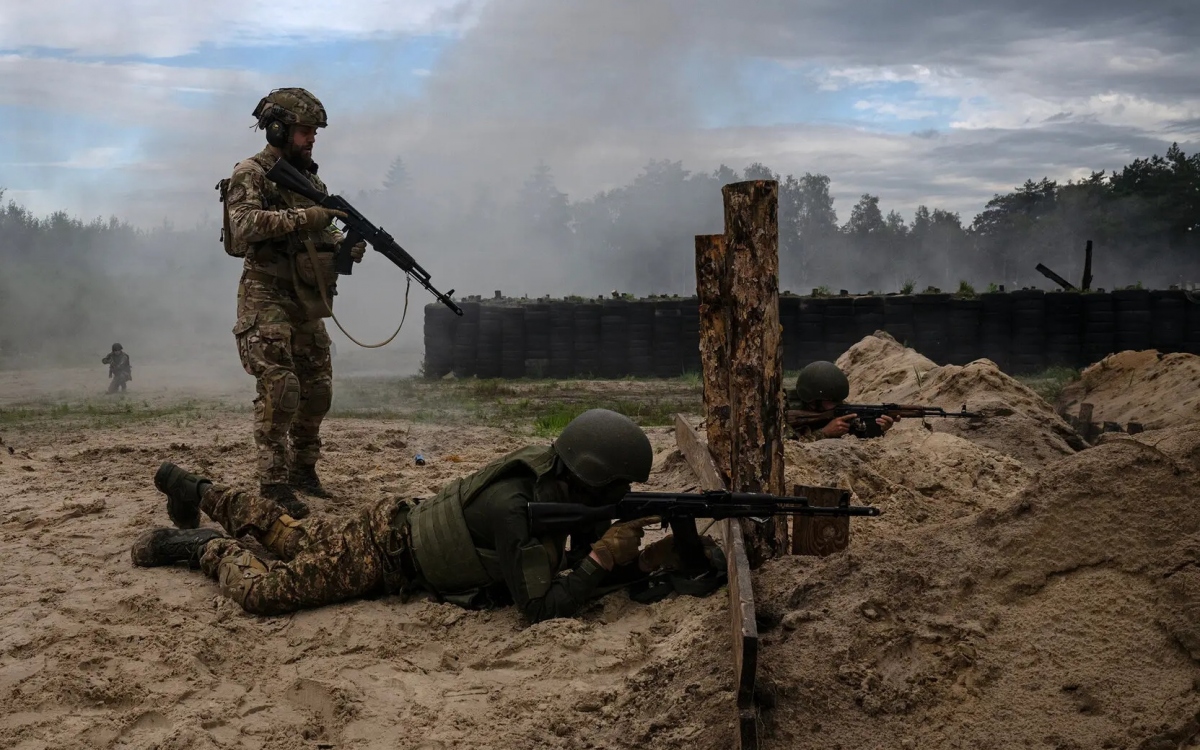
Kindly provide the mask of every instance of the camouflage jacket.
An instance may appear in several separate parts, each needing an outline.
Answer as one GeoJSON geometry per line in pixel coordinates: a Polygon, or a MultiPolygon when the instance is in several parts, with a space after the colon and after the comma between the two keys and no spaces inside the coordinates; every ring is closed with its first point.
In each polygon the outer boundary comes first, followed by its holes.
{"type": "MultiPolygon", "coordinates": [[[[246,270],[254,270],[289,279],[292,275],[290,257],[304,248],[303,240],[310,237],[319,248],[331,246],[341,239],[341,233],[333,227],[305,227],[302,209],[314,205],[312,201],[282,189],[266,178],[266,173],[277,159],[268,147],[261,152],[237,164],[229,181],[226,200],[233,243],[246,245],[244,265],[246,270]]],[[[327,193],[326,186],[315,173],[315,164],[314,171],[305,174],[316,188],[327,193]]]]}

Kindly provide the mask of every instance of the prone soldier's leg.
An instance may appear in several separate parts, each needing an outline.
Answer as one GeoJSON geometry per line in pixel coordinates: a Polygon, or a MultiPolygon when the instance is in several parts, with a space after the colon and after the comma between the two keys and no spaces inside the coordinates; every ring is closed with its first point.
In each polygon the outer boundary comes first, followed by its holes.
{"type": "Polygon", "coordinates": [[[315,466],[320,456],[321,441],[319,434],[322,422],[330,408],[332,396],[332,369],[330,351],[330,340],[323,321],[317,318],[296,327],[293,333],[292,350],[295,369],[300,385],[300,397],[296,416],[292,424],[290,433],[295,469],[308,469],[315,466]]]}
{"type": "MultiPolygon", "coordinates": [[[[293,521],[295,536],[284,545],[292,548],[290,560],[276,561],[263,559],[240,545],[236,539],[216,539],[206,544],[200,559],[201,570],[219,582],[222,593],[237,602],[247,612],[260,615],[276,615],[384,592],[385,585],[385,561],[375,541],[372,513],[364,512],[347,519],[313,519],[302,523],[293,521]]],[[[268,549],[279,544],[255,533],[268,549]]],[[[230,496],[227,504],[232,506],[244,501],[230,496]]],[[[247,514],[254,512],[249,508],[243,508],[247,514]]]]}

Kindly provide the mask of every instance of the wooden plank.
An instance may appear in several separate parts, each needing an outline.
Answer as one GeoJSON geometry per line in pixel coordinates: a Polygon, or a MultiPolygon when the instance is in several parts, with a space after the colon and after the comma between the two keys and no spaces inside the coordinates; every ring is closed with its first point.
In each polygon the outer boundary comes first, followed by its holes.
{"type": "MultiPolygon", "coordinates": [[[[794,520],[794,533],[792,539],[792,553],[800,555],[827,556],[846,549],[850,538],[850,520],[849,516],[829,518],[797,516],[794,520]]],[[[830,487],[795,485],[793,489],[793,495],[807,497],[811,505],[821,507],[836,507],[847,493],[845,489],[830,487]]]]}
{"type": "Polygon", "coordinates": [[[718,469],[707,443],[705,442],[682,414],[675,414],[675,435],[678,448],[699,481],[702,490],[722,490],[726,488],[726,484],[718,469]]]}
{"type": "MultiPolygon", "coordinates": [[[[740,524],[728,519],[718,524],[726,556],[730,613],[731,641],[737,689],[738,729],[735,738],[734,748],[754,750],[758,747],[758,714],[754,700],[754,689],[757,667],[758,633],[749,563],[746,553],[745,542],[740,524]]],[[[675,433],[677,445],[704,490],[720,490],[726,487],[708,446],[682,414],[675,415],[675,433]]]]}

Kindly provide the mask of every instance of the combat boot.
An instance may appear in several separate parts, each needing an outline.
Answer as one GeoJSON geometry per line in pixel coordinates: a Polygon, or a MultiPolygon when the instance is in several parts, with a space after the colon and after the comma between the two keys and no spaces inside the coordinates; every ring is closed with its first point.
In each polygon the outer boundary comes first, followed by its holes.
{"type": "Polygon", "coordinates": [[[295,519],[299,520],[308,516],[310,511],[306,504],[296,496],[294,491],[290,485],[279,483],[264,484],[260,484],[260,496],[273,501],[280,505],[288,515],[295,519]]]}
{"type": "Polygon", "coordinates": [[[131,555],[133,564],[140,567],[153,567],[171,565],[180,562],[187,562],[191,568],[198,568],[202,552],[206,544],[215,539],[224,538],[223,534],[211,528],[192,529],[157,528],[143,534],[132,544],[131,555]]]}
{"type": "Polygon", "coordinates": [[[165,461],[156,472],[154,480],[155,486],[167,496],[167,509],[169,517],[176,527],[183,529],[196,529],[200,522],[200,501],[205,485],[210,485],[211,481],[198,475],[190,473],[180,467],[165,461]]]}
{"type": "Polygon", "coordinates": [[[315,470],[315,466],[292,467],[289,471],[288,484],[293,488],[315,497],[328,498],[333,496],[323,487],[315,470]]]}

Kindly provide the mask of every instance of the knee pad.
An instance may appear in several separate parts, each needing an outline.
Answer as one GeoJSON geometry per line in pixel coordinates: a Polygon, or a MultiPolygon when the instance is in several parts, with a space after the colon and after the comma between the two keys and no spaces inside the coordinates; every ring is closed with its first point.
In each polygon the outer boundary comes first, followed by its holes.
{"type": "Polygon", "coordinates": [[[263,380],[267,383],[266,395],[269,400],[268,413],[279,413],[289,418],[297,412],[300,403],[301,389],[300,381],[293,371],[280,368],[274,368],[263,374],[263,380]]]}
{"type": "Polygon", "coordinates": [[[217,569],[217,577],[220,588],[225,595],[242,605],[258,580],[269,572],[267,565],[247,550],[234,555],[226,557],[219,562],[217,569]]]}
{"type": "Polygon", "coordinates": [[[308,402],[305,411],[314,414],[325,414],[330,409],[332,398],[332,382],[330,377],[320,377],[311,382],[309,387],[308,402]]]}

